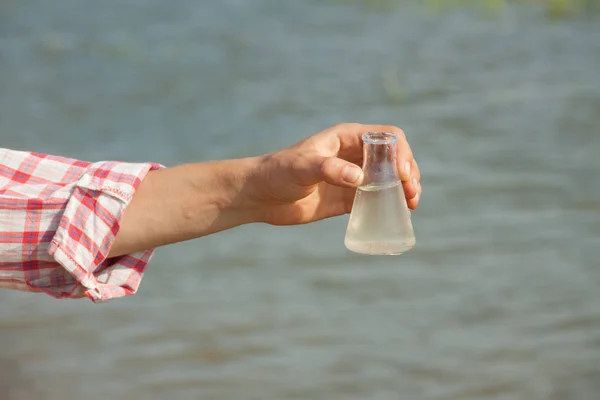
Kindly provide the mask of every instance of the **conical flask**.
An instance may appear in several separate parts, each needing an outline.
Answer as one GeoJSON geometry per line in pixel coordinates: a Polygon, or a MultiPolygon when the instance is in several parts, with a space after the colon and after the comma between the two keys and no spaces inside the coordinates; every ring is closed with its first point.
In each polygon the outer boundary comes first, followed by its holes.
{"type": "Polygon", "coordinates": [[[396,157],[397,149],[397,137],[394,133],[378,132],[370,132],[362,135],[364,156],[363,163],[364,181],[356,192],[345,236],[345,246],[351,251],[358,253],[374,255],[398,255],[410,250],[415,244],[415,239],[410,212],[408,208],[401,180],[399,176],[396,157]]]}

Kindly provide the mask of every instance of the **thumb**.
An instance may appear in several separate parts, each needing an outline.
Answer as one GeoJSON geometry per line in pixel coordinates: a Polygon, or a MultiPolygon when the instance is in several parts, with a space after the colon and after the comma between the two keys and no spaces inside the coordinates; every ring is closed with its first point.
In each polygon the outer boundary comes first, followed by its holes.
{"type": "Polygon", "coordinates": [[[336,186],[352,188],[357,187],[362,183],[364,176],[362,169],[358,166],[352,163],[336,157],[322,157],[320,162],[315,163],[319,170],[320,179],[328,183],[336,186]]]}

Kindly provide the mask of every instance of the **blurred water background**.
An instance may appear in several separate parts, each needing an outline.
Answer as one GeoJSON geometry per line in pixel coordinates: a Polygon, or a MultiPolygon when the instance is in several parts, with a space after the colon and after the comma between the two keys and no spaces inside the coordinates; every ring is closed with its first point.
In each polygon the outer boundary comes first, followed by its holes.
{"type": "Polygon", "coordinates": [[[155,161],[167,164],[256,155],[284,147],[336,122],[391,123],[404,128],[422,169],[424,192],[420,209],[413,215],[418,247],[401,257],[370,257],[351,254],[343,246],[346,216],[300,227],[248,226],[158,250],[137,295],[96,306],[88,301],[58,301],[44,295],[0,291],[0,376],[26,399],[254,399],[597,400],[600,396],[600,38],[600,19],[592,3],[573,11],[565,0],[547,3],[490,1],[491,7],[457,6],[441,10],[438,2],[229,0],[210,1],[160,0],[0,0],[0,145],[91,160],[155,161]]]}

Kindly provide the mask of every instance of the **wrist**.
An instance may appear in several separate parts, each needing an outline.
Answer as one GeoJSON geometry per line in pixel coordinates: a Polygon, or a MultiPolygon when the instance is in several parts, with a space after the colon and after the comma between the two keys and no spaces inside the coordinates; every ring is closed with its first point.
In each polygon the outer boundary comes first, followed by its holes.
{"type": "Polygon", "coordinates": [[[255,196],[261,162],[260,157],[243,158],[211,162],[210,176],[207,175],[206,163],[199,163],[195,174],[188,175],[190,185],[193,189],[192,201],[186,212],[191,219],[203,219],[209,215],[218,215],[213,228],[217,230],[227,229],[234,226],[263,221],[264,208],[255,196]]]}

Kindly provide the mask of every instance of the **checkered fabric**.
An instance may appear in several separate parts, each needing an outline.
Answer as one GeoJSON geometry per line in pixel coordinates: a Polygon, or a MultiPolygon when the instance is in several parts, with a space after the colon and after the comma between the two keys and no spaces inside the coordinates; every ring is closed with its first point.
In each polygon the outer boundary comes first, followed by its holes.
{"type": "Polygon", "coordinates": [[[145,269],[155,249],[108,259],[107,256],[119,228],[120,221],[139,184],[150,170],[162,168],[160,164],[105,161],[92,163],[58,156],[0,148],[0,287],[33,292],[42,292],[57,298],[79,298],[86,297],[96,302],[133,294],[137,291],[145,269]]]}

